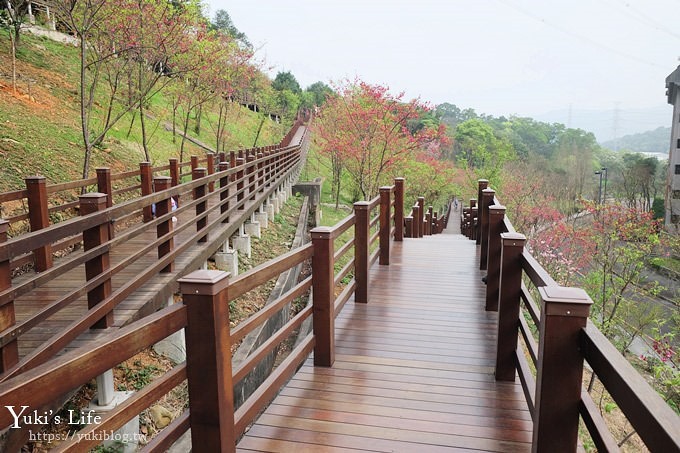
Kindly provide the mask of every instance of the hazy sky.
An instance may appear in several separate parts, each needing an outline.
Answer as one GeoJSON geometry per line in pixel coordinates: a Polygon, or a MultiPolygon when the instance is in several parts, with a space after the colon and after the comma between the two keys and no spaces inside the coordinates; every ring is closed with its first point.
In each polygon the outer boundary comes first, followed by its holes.
{"type": "Polygon", "coordinates": [[[405,91],[408,97],[417,97],[434,104],[449,102],[493,115],[514,114],[533,116],[557,109],[628,109],[658,107],[665,105],[665,77],[677,67],[680,54],[680,0],[409,0],[356,0],[334,1],[312,0],[209,0],[210,14],[225,8],[237,27],[244,32],[259,50],[257,55],[265,60],[273,76],[278,71],[291,71],[303,87],[319,80],[328,82],[357,76],[368,82],[386,84],[394,92],[405,91]]]}

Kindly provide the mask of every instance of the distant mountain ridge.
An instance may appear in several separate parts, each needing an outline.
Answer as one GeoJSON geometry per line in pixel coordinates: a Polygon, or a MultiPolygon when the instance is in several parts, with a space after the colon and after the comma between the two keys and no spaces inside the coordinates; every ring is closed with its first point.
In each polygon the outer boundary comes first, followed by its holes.
{"type": "Polygon", "coordinates": [[[601,143],[602,146],[611,150],[640,152],[641,153],[650,153],[667,155],[669,148],[671,129],[670,127],[658,127],[656,129],[634,134],[626,135],[617,139],[609,140],[601,143]]]}
{"type": "MultiPolygon", "coordinates": [[[[594,110],[572,108],[557,110],[534,116],[535,120],[551,123],[560,123],[572,128],[579,128],[594,133],[599,143],[605,143],[618,137],[620,141],[623,136],[646,132],[657,128],[670,126],[672,119],[672,106],[661,103],[655,107],[631,109],[627,108],[618,108],[594,110]]],[[[663,150],[667,152],[668,143],[665,143],[663,150]]]]}

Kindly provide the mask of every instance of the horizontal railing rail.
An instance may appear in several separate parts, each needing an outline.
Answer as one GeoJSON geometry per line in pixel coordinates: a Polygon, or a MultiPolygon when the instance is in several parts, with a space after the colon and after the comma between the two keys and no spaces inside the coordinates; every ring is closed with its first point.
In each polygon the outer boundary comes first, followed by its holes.
{"type": "Polygon", "coordinates": [[[498,311],[498,329],[495,374],[497,381],[513,381],[518,375],[534,422],[533,437],[533,451],[577,451],[579,419],[583,421],[597,451],[619,451],[619,447],[591,396],[582,386],[583,364],[587,362],[650,451],[680,451],[680,418],[604,336],[587,318],[592,302],[583,289],[561,287],[538,262],[525,247],[526,237],[516,232],[492,189],[488,188],[488,181],[480,179],[478,198],[469,200],[471,208],[463,208],[461,216],[462,233],[480,245],[480,270],[486,270],[486,310],[498,311]]]}

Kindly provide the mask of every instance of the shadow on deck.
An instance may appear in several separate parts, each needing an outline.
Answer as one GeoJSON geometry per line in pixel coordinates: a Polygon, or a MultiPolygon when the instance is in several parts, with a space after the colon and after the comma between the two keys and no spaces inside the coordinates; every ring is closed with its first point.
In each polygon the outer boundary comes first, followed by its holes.
{"type": "Polygon", "coordinates": [[[368,304],[348,303],[336,319],[336,360],[332,368],[314,367],[310,358],[250,429],[238,445],[239,451],[347,451],[352,449],[375,451],[452,451],[466,449],[493,451],[528,451],[531,445],[531,418],[520,384],[494,381],[494,368],[497,313],[484,311],[485,288],[481,281],[482,274],[477,268],[475,243],[457,234],[431,236],[423,240],[408,239],[393,243],[390,266],[373,266],[368,304]]]}

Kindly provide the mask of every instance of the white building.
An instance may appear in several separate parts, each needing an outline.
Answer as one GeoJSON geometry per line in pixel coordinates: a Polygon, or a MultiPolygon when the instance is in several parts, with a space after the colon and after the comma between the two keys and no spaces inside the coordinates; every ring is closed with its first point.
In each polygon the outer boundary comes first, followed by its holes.
{"type": "Polygon", "coordinates": [[[680,232],[680,66],[666,78],[668,103],[674,106],[673,111],[670,148],[669,153],[669,160],[667,184],[666,190],[665,219],[665,224],[668,230],[676,233],[680,232]]]}

